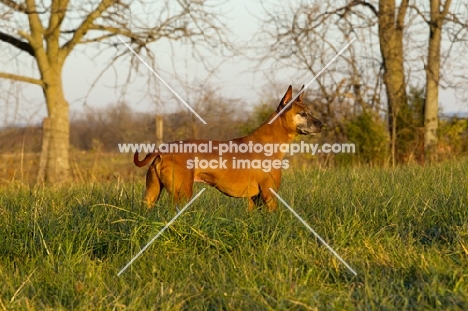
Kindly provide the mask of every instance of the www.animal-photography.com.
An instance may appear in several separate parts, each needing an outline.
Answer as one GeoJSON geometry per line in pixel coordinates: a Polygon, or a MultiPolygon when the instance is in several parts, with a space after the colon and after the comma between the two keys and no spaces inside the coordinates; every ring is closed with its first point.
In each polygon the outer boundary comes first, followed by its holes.
{"type": "Polygon", "coordinates": [[[0,310],[468,310],[468,60],[465,56],[468,42],[468,3],[448,0],[298,1],[134,0],[46,1],[0,0],[0,161],[0,289],[0,310]]]}

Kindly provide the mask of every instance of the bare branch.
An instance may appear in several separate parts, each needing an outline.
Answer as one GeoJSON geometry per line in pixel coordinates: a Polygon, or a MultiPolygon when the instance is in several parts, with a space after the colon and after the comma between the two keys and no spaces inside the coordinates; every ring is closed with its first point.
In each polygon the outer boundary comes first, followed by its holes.
{"type": "MultiPolygon", "coordinates": [[[[104,31],[112,35],[122,35],[136,40],[139,36],[136,34],[132,33],[132,31],[126,27],[122,27],[120,28],[109,26],[97,24],[93,24],[89,26],[89,30],[95,30],[104,31]]],[[[79,43],[83,43],[83,40],[82,42],[79,43]]]]}
{"type": "Polygon", "coordinates": [[[425,23],[429,24],[430,22],[430,21],[423,12],[421,12],[417,5],[410,5],[409,8],[415,11],[416,11],[417,14],[423,19],[425,23]]]}
{"type": "Polygon", "coordinates": [[[95,20],[102,15],[102,13],[106,11],[109,7],[118,2],[117,0],[102,0],[95,10],[89,14],[86,18],[80,25],[75,32],[72,38],[66,43],[64,45],[61,50],[63,54],[64,53],[66,57],[72,50],[81,40],[95,20]]]}
{"type": "Polygon", "coordinates": [[[22,41],[8,34],[1,32],[0,33],[0,41],[2,41],[10,44],[16,48],[28,53],[32,56],[35,56],[35,53],[33,49],[29,43],[27,42],[22,41]]]}
{"type": "MultiPolygon", "coordinates": [[[[439,14],[437,20],[441,23],[445,20],[450,21],[451,21],[464,27],[467,27],[468,24],[460,22],[456,14],[450,12],[450,10],[451,0],[446,0],[443,6],[443,7],[442,11],[439,11],[439,14]],[[451,18],[447,18],[447,16],[453,17],[451,18]]],[[[411,5],[407,7],[417,12],[416,13],[425,21],[425,23],[429,24],[431,23],[430,19],[428,19],[424,13],[425,12],[421,12],[417,5],[411,5]]],[[[441,27],[441,24],[440,25],[439,27],[441,27]]],[[[438,10],[440,10],[439,7],[438,10]]]]}
{"type": "Polygon", "coordinates": [[[0,3],[2,3],[7,6],[14,10],[20,12],[25,13],[27,12],[26,5],[25,7],[24,3],[16,3],[15,1],[11,0],[0,0],[0,3]]]}
{"type": "Polygon", "coordinates": [[[39,85],[39,86],[44,87],[44,82],[41,80],[29,77],[18,75],[1,72],[0,73],[0,78],[3,78],[27,83],[39,85]]]}
{"type": "Polygon", "coordinates": [[[49,19],[49,24],[45,36],[47,39],[49,44],[54,40],[56,40],[60,35],[60,27],[65,17],[67,10],[69,0],[56,0],[52,2],[51,12],[49,19]]]}
{"type": "Polygon", "coordinates": [[[107,34],[91,38],[84,40],[81,41],[80,44],[85,44],[98,42],[102,42],[117,35],[116,33],[107,33],[107,34]]]}
{"type": "Polygon", "coordinates": [[[451,0],[446,0],[446,1],[443,7],[443,11],[441,13],[442,17],[444,17],[448,14],[451,3],[451,0]]]}
{"type": "Polygon", "coordinates": [[[366,7],[369,8],[376,17],[380,14],[379,13],[375,6],[367,1],[355,0],[351,3],[351,6],[354,6],[361,5],[366,7]]]}
{"type": "Polygon", "coordinates": [[[406,14],[409,4],[409,0],[402,0],[402,1],[398,10],[398,13],[396,21],[397,28],[400,30],[403,30],[404,28],[404,22],[406,14]]]}
{"type": "Polygon", "coordinates": [[[344,18],[350,12],[351,12],[352,8],[358,6],[363,6],[369,8],[376,18],[377,16],[378,18],[379,13],[377,9],[373,4],[366,1],[360,0],[353,0],[353,1],[346,5],[338,8],[332,11],[326,12],[322,15],[337,15],[341,18],[344,18]]]}
{"type": "Polygon", "coordinates": [[[26,0],[27,10],[29,12],[34,12],[28,14],[28,18],[30,26],[31,34],[31,39],[30,43],[34,50],[38,49],[42,47],[42,37],[44,30],[40,19],[39,18],[37,11],[36,4],[34,0],[26,0]]]}

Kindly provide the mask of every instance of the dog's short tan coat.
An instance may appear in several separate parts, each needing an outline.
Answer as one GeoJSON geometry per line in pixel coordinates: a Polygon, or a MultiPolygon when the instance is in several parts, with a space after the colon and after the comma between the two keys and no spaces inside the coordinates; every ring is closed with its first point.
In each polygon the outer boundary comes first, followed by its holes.
{"type": "MultiPolygon", "coordinates": [[[[208,184],[216,188],[223,193],[231,197],[248,198],[248,210],[253,210],[261,198],[266,205],[269,211],[274,211],[277,207],[276,201],[268,188],[278,191],[281,179],[281,167],[272,167],[269,172],[259,168],[235,168],[232,164],[233,159],[282,161],[285,154],[278,150],[269,157],[262,153],[242,153],[228,152],[222,155],[222,159],[229,159],[229,165],[225,168],[203,168],[187,165],[197,158],[215,162],[220,160],[217,148],[220,144],[264,144],[290,144],[298,134],[307,135],[320,132],[323,125],[319,120],[313,117],[309,108],[302,102],[303,93],[282,113],[272,123],[268,124],[292,99],[292,88],[290,85],[277,109],[271,114],[269,118],[250,135],[228,141],[212,141],[213,152],[209,153],[202,152],[188,153],[150,153],[140,162],[137,151],[134,156],[134,162],[139,168],[152,161],[147,173],[145,199],[146,203],[150,206],[159,199],[162,189],[166,188],[172,196],[177,205],[189,199],[192,195],[193,182],[200,182],[208,184]]],[[[206,144],[208,140],[188,140],[181,143],[199,144],[206,144]]],[[[173,142],[180,145],[180,142],[173,142]]]]}

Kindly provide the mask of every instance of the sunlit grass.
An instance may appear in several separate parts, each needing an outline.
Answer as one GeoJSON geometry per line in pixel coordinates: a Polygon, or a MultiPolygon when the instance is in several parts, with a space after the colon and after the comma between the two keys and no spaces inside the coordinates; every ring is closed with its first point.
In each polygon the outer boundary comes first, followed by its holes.
{"type": "MultiPolygon", "coordinates": [[[[253,310],[377,309],[468,310],[468,164],[467,160],[424,167],[407,167],[390,170],[365,168],[285,171],[279,194],[359,273],[355,278],[281,203],[277,212],[271,214],[261,209],[249,214],[246,201],[226,197],[210,188],[118,278],[117,273],[176,214],[166,194],[153,210],[146,210],[140,200],[144,182],[105,183],[58,189],[37,189],[14,185],[0,189],[0,280],[0,309],[69,309],[90,310],[94,309],[253,310]]],[[[197,185],[195,192],[204,186],[197,185]]]]}

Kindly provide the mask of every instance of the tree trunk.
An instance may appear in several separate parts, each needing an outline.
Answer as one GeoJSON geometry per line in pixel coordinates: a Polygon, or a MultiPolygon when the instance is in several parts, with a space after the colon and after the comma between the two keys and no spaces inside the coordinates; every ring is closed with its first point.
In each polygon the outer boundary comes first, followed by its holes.
{"type": "MultiPolygon", "coordinates": [[[[43,129],[50,132],[44,134],[49,137],[48,150],[44,151],[47,154],[43,156],[46,160],[45,169],[45,182],[52,184],[62,184],[69,181],[70,175],[69,152],[69,105],[65,98],[63,93],[61,77],[58,73],[51,83],[45,83],[44,92],[47,104],[49,117],[48,118],[48,126],[43,129]]],[[[61,72],[61,69],[57,69],[56,72],[61,72]]]]}
{"type": "Polygon", "coordinates": [[[397,13],[396,11],[395,0],[379,0],[379,38],[384,70],[383,79],[386,89],[388,112],[388,126],[391,144],[392,164],[394,167],[397,150],[397,134],[398,132],[396,119],[400,110],[403,105],[407,104],[406,84],[403,60],[403,40],[404,20],[408,3],[408,0],[403,0],[397,13]]]}
{"type": "Polygon", "coordinates": [[[437,143],[438,143],[437,131],[438,125],[438,88],[440,60],[440,37],[441,39],[440,29],[436,28],[433,30],[431,26],[431,33],[429,43],[429,48],[426,69],[426,93],[424,115],[424,146],[425,158],[430,161],[435,160],[437,143]]]}
{"type": "Polygon", "coordinates": [[[430,7],[430,20],[429,25],[430,29],[429,40],[428,55],[426,67],[426,91],[424,111],[424,148],[425,158],[430,161],[436,160],[438,139],[437,133],[438,125],[438,102],[439,90],[440,66],[441,31],[443,20],[450,5],[450,1],[445,2],[444,11],[440,12],[440,0],[431,0],[430,7]]]}
{"type": "Polygon", "coordinates": [[[51,131],[49,129],[48,131],[49,124],[49,120],[46,116],[46,118],[44,118],[43,123],[42,130],[43,128],[42,137],[42,146],[41,153],[38,166],[38,170],[36,184],[44,184],[45,180],[45,176],[47,161],[47,156],[49,148],[50,138],[49,136],[51,131]]]}

